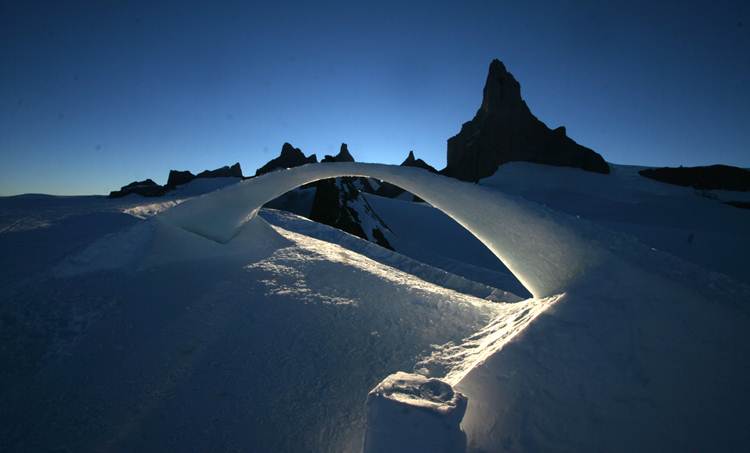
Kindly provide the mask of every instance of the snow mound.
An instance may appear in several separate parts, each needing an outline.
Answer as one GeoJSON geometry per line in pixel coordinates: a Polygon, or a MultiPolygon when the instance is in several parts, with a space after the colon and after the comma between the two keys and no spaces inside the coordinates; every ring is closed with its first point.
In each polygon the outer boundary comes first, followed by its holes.
{"type": "Polygon", "coordinates": [[[466,398],[458,392],[454,392],[449,384],[438,379],[428,378],[421,375],[402,372],[398,372],[389,376],[368,393],[374,399],[381,398],[408,405],[433,411],[443,415],[450,414],[457,415],[462,414],[465,407],[466,398]]]}
{"type": "MultiPolygon", "coordinates": [[[[52,342],[57,352],[5,378],[0,397],[0,436],[11,450],[130,451],[240,450],[250,448],[259,451],[360,451],[366,427],[365,395],[383,378],[399,370],[410,370],[439,345],[459,344],[497,318],[506,304],[492,302],[442,287],[383,263],[402,259],[392,252],[380,262],[344,247],[290,231],[257,217],[246,223],[230,244],[218,243],[161,221],[158,215],[144,220],[122,215],[135,224],[98,239],[55,266],[56,273],[2,295],[22,311],[29,300],[49,300],[45,307],[77,308],[76,316],[89,321],[61,343],[52,342]]],[[[25,327],[20,324],[4,337],[5,357],[27,356],[29,351],[21,348],[18,355],[5,354],[19,343],[25,327]]],[[[32,332],[36,341],[52,334],[48,328],[32,332]]]]}
{"type": "Polygon", "coordinates": [[[438,379],[432,379],[416,374],[398,372],[387,377],[369,393],[367,401],[367,428],[363,452],[368,453],[383,453],[399,451],[418,452],[459,452],[465,449],[465,435],[460,429],[460,423],[466,409],[467,401],[466,397],[452,388],[449,384],[438,379]]]}
{"type": "Polygon", "coordinates": [[[548,166],[521,162],[502,164],[494,175],[480,181],[480,185],[542,204],[560,213],[566,213],[595,223],[601,227],[625,234],[652,248],[669,253],[686,261],[727,275],[750,284],[750,266],[746,265],[747,253],[750,248],[750,211],[726,205],[722,201],[748,199],[748,192],[706,191],[663,183],[639,175],[638,171],[645,167],[611,165],[612,172],[607,176],[569,168],[548,166]]]}

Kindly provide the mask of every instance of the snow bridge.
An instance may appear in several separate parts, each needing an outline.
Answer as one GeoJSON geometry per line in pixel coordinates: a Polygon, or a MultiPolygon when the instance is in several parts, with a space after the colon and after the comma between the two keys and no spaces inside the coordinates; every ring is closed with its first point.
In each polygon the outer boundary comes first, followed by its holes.
{"type": "Polygon", "coordinates": [[[159,215],[160,220],[220,243],[230,243],[244,225],[255,218],[260,208],[266,203],[291,190],[311,182],[336,177],[368,177],[391,183],[416,195],[443,212],[467,229],[493,252],[535,297],[545,297],[564,292],[591,266],[599,261],[601,251],[575,233],[572,222],[582,222],[574,217],[563,217],[538,204],[482,186],[431,173],[423,169],[392,165],[345,162],[311,164],[265,174],[187,201],[159,215]]]}

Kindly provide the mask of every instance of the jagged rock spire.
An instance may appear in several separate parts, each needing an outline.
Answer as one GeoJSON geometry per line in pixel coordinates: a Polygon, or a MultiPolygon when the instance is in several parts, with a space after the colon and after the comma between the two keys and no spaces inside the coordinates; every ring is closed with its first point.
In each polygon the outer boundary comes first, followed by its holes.
{"type": "Polygon", "coordinates": [[[525,161],[553,165],[575,167],[594,172],[609,173],[609,167],[602,157],[592,150],[578,144],[567,136],[564,127],[552,130],[534,116],[521,96],[520,84],[498,59],[491,61],[483,93],[482,103],[474,118],[463,125],[459,133],[448,140],[447,166],[443,173],[465,180],[474,181],[493,174],[499,165],[511,161],[525,161]]]}
{"type": "Polygon", "coordinates": [[[327,155],[324,158],[321,162],[353,162],[355,161],[353,157],[349,152],[348,147],[346,143],[342,143],[340,149],[339,153],[335,156],[327,155]]]}
{"type": "Polygon", "coordinates": [[[279,169],[290,168],[310,163],[317,163],[317,158],[315,154],[311,154],[309,157],[305,157],[304,153],[298,148],[296,148],[286,141],[282,147],[279,157],[273,159],[260,168],[256,170],[255,176],[279,169]]]}
{"type": "Polygon", "coordinates": [[[422,168],[431,172],[436,173],[437,171],[436,169],[425,162],[424,160],[415,158],[413,150],[409,152],[407,158],[399,165],[404,166],[415,167],[422,168]]]}

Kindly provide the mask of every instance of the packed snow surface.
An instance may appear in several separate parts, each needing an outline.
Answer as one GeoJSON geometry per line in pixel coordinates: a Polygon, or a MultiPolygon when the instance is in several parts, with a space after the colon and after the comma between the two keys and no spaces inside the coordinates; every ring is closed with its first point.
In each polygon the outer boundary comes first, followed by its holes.
{"type": "MultiPolygon", "coordinates": [[[[507,164],[477,186],[415,170],[374,164],[336,164],[300,167],[230,184],[205,195],[187,183],[183,192],[159,199],[25,196],[0,199],[0,341],[0,451],[361,451],[366,431],[409,450],[409,440],[426,445],[440,437],[429,427],[410,440],[398,436],[404,426],[430,426],[421,409],[445,408],[432,414],[461,414],[460,431],[448,423],[456,451],[739,451],[749,443],[750,295],[746,262],[749,249],[750,212],[721,203],[735,194],[710,194],[642,179],[632,167],[614,166],[612,175],[595,175],[578,170],[529,164],[507,164]],[[486,278],[472,280],[470,269],[489,265],[447,249],[435,254],[453,259],[458,276],[447,266],[432,267],[433,253],[402,255],[288,213],[260,209],[264,202],[315,178],[350,175],[376,177],[409,190],[452,217],[489,247],[532,293],[540,297],[522,300],[489,285],[486,278]],[[391,416],[366,420],[371,409],[391,416]]],[[[380,203],[394,226],[407,224],[392,200],[380,203]]],[[[436,234],[420,243],[440,248],[436,234]]]]}
{"type": "Polygon", "coordinates": [[[410,373],[398,372],[387,377],[382,381],[369,393],[367,401],[368,421],[363,453],[387,453],[395,451],[427,451],[436,453],[462,451],[465,445],[465,435],[460,428],[460,423],[466,409],[466,397],[441,380],[410,373]]]}
{"type": "MultiPolygon", "coordinates": [[[[102,224],[74,222],[84,240],[52,258],[27,281],[16,280],[3,287],[3,362],[15,365],[3,368],[0,402],[0,438],[8,451],[63,449],[71,451],[195,451],[216,450],[289,451],[358,451],[362,447],[365,428],[365,400],[369,391],[390,373],[413,369],[425,360],[442,373],[454,366],[452,355],[441,361],[438,351],[451,349],[503,316],[517,317],[536,304],[448,273],[410,259],[334,229],[274,210],[255,218],[225,245],[159,221],[153,214],[180,204],[173,200],[134,199],[141,203],[94,198],[80,202],[81,218],[91,222],[104,209],[121,221],[102,224]],[[505,294],[516,303],[496,303],[505,294]]],[[[71,229],[57,230],[69,200],[58,200],[58,208],[50,200],[49,226],[34,228],[29,244],[41,238],[62,242],[71,229]]],[[[8,218],[26,215],[26,208],[6,205],[8,218]]],[[[1,239],[9,246],[20,237],[9,233],[1,239]]]]}
{"type": "MultiPolygon", "coordinates": [[[[501,288],[511,288],[515,291],[524,289],[517,288],[518,284],[502,271],[502,265],[497,259],[493,260],[501,268],[494,272],[478,268],[469,264],[462,265],[457,261],[451,260],[453,270],[458,269],[465,277],[445,270],[441,267],[435,267],[434,261],[444,262],[439,254],[431,255],[439,258],[426,261],[418,261],[410,251],[408,256],[395,252],[332,227],[314,222],[307,219],[285,211],[274,210],[266,208],[260,211],[260,216],[271,224],[318,239],[337,244],[383,264],[405,272],[442,287],[490,300],[515,302],[524,299],[513,292],[507,291],[501,288]],[[487,273],[501,276],[498,283],[511,283],[495,287],[466,277],[482,279],[487,273]]],[[[455,238],[454,242],[468,247],[477,246],[477,241],[468,233],[461,238],[455,238]]],[[[422,240],[431,236],[432,224],[428,222],[424,227],[429,231],[422,235],[422,240]]],[[[423,208],[410,203],[404,210],[414,207],[423,208]]],[[[485,247],[484,252],[494,257],[485,247]]],[[[463,228],[453,222],[458,230],[463,228]]],[[[424,256],[418,253],[418,259],[424,256]]],[[[399,238],[404,237],[399,233],[399,238]]]]}
{"type": "Polygon", "coordinates": [[[480,185],[542,204],[556,211],[591,221],[610,230],[624,233],[653,248],[667,252],[689,262],[723,273],[750,284],[750,266],[746,265],[750,246],[750,210],[734,208],[725,204],[721,200],[744,200],[750,197],[750,192],[708,191],[662,183],[640,176],[637,172],[645,167],[610,165],[612,172],[608,175],[585,172],[570,168],[545,166],[519,162],[502,165],[493,176],[483,179],[480,185]]]}

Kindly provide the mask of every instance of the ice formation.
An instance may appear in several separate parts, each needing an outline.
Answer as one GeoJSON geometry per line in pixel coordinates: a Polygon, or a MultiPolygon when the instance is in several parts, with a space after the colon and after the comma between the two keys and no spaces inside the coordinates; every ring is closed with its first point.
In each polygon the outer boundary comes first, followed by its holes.
{"type": "Polygon", "coordinates": [[[160,220],[221,243],[230,242],[245,224],[254,217],[265,203],[299,186],[322,179],[345,176],[361,176],[375,178],[398,186],[418,196],[445,213],[466,228],[488,247],[514,274],[535,297],[548,297],[562,292],[576,281],[586,270],[597,263],[601,252],[582,240],[575,232],[575,225],[566,224],[575,220],[552,216],[546,208],[481,186],[433,174],[421,169],[389,165],[346,162],[338,163],[310,164],[290,169],[269,173],[196,198],[175,207],[157,216],[160,220]]]}

